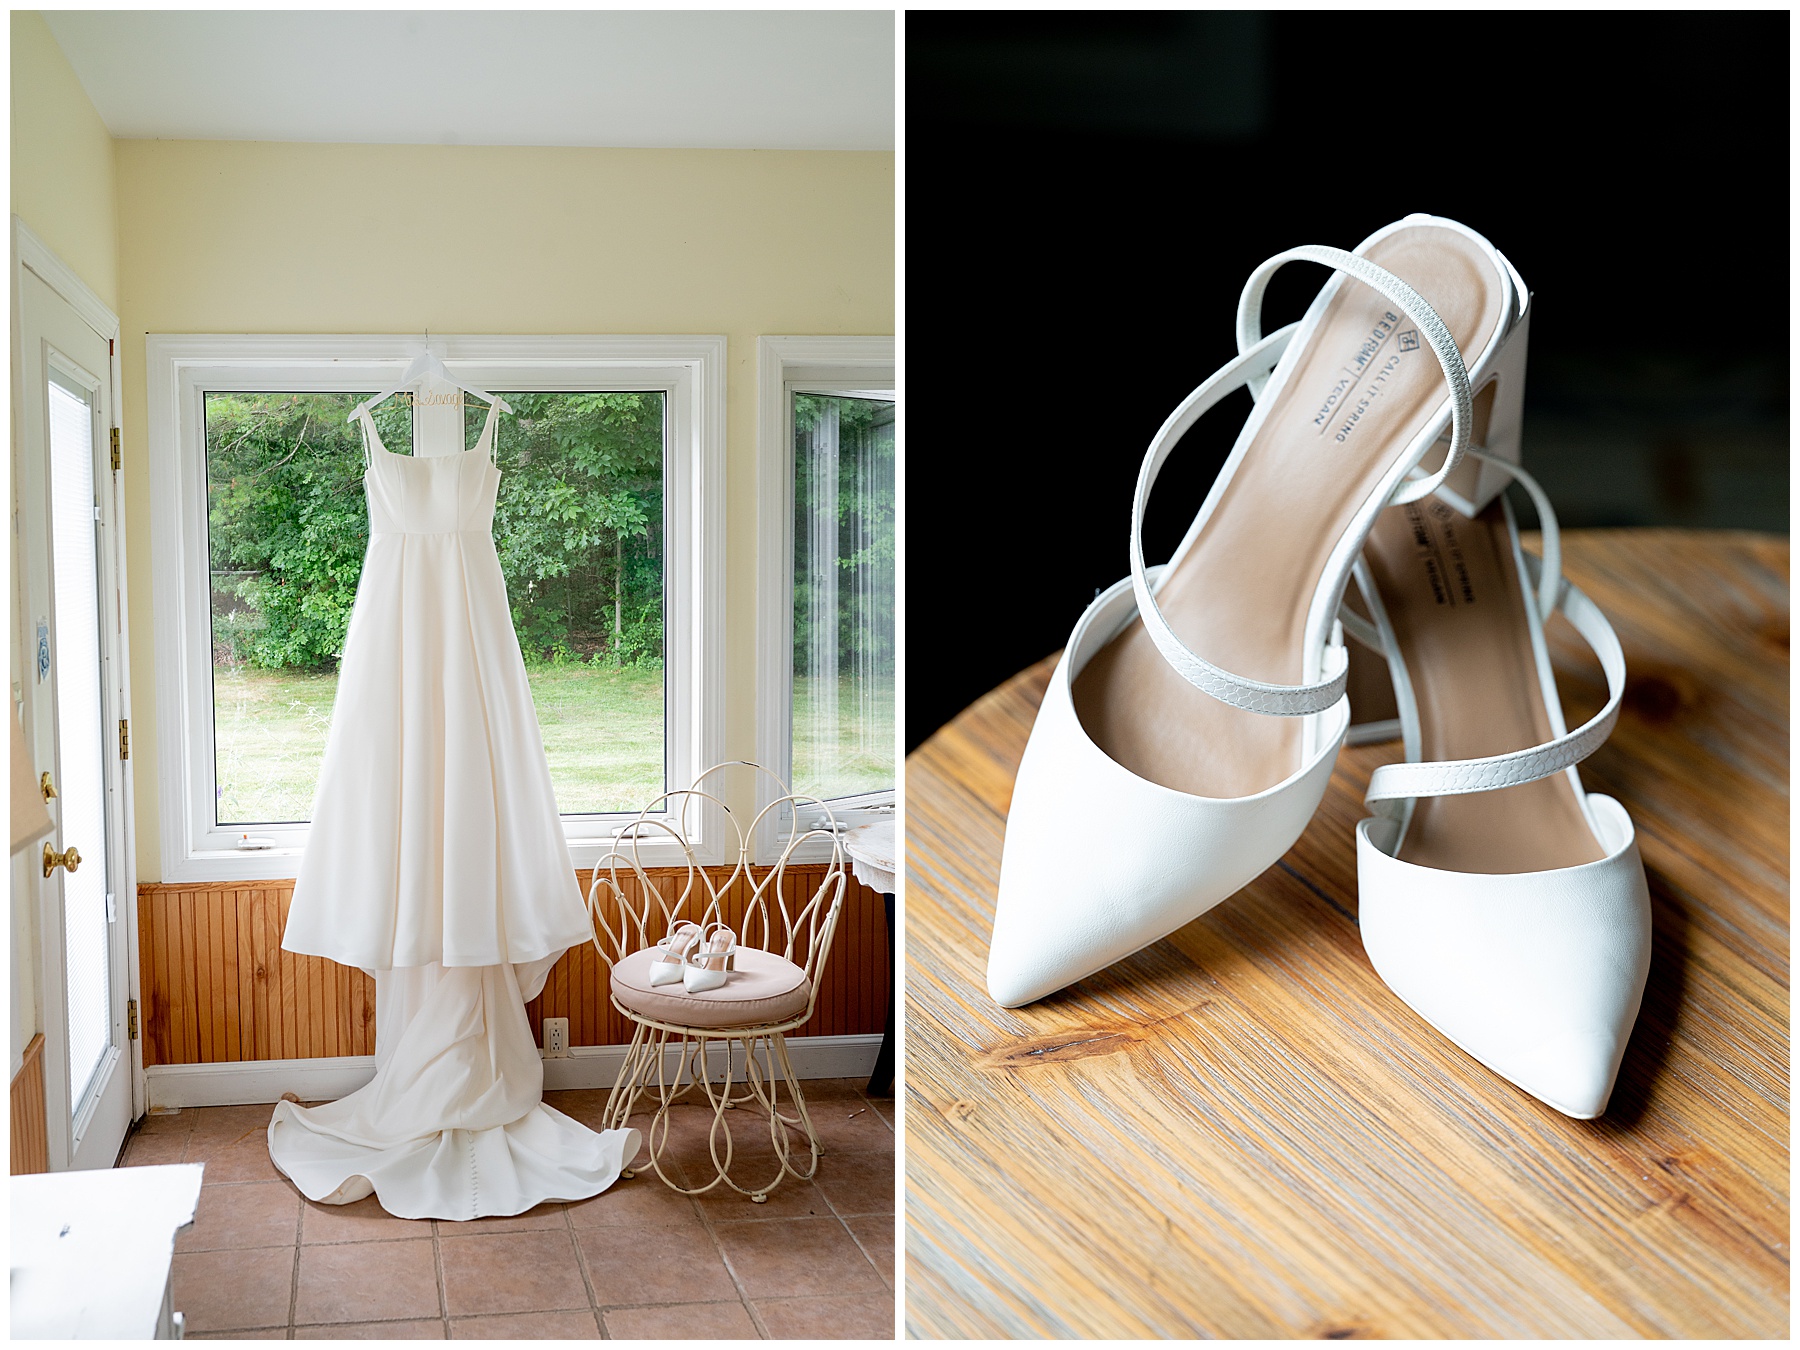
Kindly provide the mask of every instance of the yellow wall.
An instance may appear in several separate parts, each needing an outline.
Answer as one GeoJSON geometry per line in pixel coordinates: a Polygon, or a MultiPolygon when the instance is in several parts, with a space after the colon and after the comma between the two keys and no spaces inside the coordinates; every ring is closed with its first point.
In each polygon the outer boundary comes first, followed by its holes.
{"type": "Polygon", "coordinates": [[[36,13],[14,11],[11,16],[11,208],[115,313],[119,300],[115,144],[42,18],[36,13]]]}
{"type": "MultiPolygon", "coordinates": [[[[42,18],[35,13],[14,11],[11,17],[11,210],[112,308],[118,300],[115,144],[42,18]]],[[[29,850],[11,859],[9,882],[11,917],[11,1064],[16,1073],[26,1044],[44,1026],[37,977],[39,891],[42,879],[31,869],[29,850]]],[[[21,679],[17,606],[14,602],[9,678],[21,679]]],[[[11,568],[15,584],[22,573],[15,534],[11,568]]]]}
{"type": "Polygon", "coordinates": [[[146,461],[144,334],[210,332],[708,333],[728,336],[727,754],[754,755],[756,502],[755,446],[756,338],[763,334],[892,334],[894,310],[893,155],[864,153],[318,145],[232,142],[117,142],[124,421],[139,879],[160,880],[149,500],[146,461]]]}

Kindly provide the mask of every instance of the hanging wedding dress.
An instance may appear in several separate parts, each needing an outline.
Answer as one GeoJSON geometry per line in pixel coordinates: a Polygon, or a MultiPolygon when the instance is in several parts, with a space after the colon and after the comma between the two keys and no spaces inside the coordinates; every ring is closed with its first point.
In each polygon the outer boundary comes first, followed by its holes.
{"type": "Polygon", "coordinates": [[[542,1103],[542,1061],[523,1010],[564,950],[593,936],[562,829],[491,530],[499,473],[491,457],[497,408],[492,406],[475,449],[403,456],[385,450],[364,408],[370,540],[340,664],[339,683],[311,826],[282,946],[370,971],[376,982],[376,1074],[368,1086],[338,1101],[309,1109],[278,1102],[268,1132],[270,1158],[312,1200],[345,1204],[374,1193],[385,1210],[399,1217],[460,1219],[520,1213],[545,1200],[586,1198],[607,1189],[639,1147],[636,1130],[593,1131],[542,1103]]]}

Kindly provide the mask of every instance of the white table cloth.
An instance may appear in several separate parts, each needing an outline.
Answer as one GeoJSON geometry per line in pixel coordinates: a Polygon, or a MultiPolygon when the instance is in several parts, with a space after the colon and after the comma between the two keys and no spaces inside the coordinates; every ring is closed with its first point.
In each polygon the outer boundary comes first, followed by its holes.
{"type": "Polygon", "coordinates": [[[853,874],[857,881],[880,893],[891,894],[895,893],[896,859],[894,820],[890,818],[848,831],[845,836],[845,849],[852,861],[853,874]]]}

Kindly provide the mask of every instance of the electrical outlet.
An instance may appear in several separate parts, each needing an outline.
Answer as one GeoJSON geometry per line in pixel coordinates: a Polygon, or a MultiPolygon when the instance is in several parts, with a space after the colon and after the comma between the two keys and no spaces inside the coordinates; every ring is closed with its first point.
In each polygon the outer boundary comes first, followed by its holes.
{"type": "Polygon", "coordinates": [[[568,1053],[569,1022],[567,1018],[544,1018],[543,1023],[543,1054],[544,1058],[559,1057],[566,1057],[568,1053]]]}

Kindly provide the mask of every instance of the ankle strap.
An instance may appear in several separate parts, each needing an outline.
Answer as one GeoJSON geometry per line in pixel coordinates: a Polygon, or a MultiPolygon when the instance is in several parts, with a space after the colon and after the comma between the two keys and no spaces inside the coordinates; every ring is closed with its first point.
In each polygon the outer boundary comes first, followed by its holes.
{"type": "MultiPolygon", "coordinates": [[[[1618,717],[1625,685],[1625,662],[1619,639],[1600,609],[1570,582],[1559,580],[1557,605],[1599,658],[1608,684],[1608,701],[1601,711],[1579,728],[1536,747],[1478,759],[1390,764],[1374,769],[1364,803],[1385,814],[1398,814],[1392,806],[1385,810],[1377,803],[1398,803],[1410,798],[1466,794],[1514,786],[1551,776],[1582,761],[1607,739],[1618,717]]],[[[1531,555],[1524,555],[1533,581],[1542,584],[1550,570],[1531,555]]]]}
{"type": "Polygon", "coordinates": [[[1296,326],[1291,325],[1264,339],[1213,374],[1173,411],[1153,440],[1141,466],[1133,507],[1130,554],[1134,595],[1146,629],[1169,665],[1193,686],[1226,704],[1267,715],[1304,715],[1329,709],[1343,695],[1348,661],[1340,645],[1327,652],[1327,678],[1315,684],[1296,686],[1277,685],[1251,680],[1216,667],[1190,650],[1173,631],[1151,593],[1142,544],[1143,516],[1151,490],[1163,464],[1184,433],[1217,403],[1256,375],[1272,369],[1283,354],[1296,326]]]}
{"type": "MultiPolygon", "coordinates": [[[[1134,596],[1147,632],[1168,664],[1190,684],[1225,704],[1268,716],[1302,716],[1326,711],[1344,695],[1348,656],[1337,639],[1326,647],[1323,678],[1310,684],[1282,685],[1253,680],[1213,665],[1183,644],[1157,605],[1147,580],[1142,543],[1143,519],[1149,495],[1164,463],[1185,432],[1226,395],[1275,368],[1297,327],[1297,323],[1254,342],[1202,384],[1167,418],[1145,454],[1134,496],[1130,550],[1134,596]]],[[[1435,474],[1403,483],[1389,501],[1406,502],[1431,493],[1466,452],[1472,409],[1466,371],[1456,345],[1434,310],[1406,284],[1362,256],[1323,246],[1305,246],[1274,256],[1255,270],[1246,286],[1240,310],[1240,345],[1244,344],[1244,312],[1260,313],[1261,296],[1272,274],[1289,261],[1314,261],[1338,269],[1389,298],[1418,325],[1437,355],[1451,388],[1452,439],[1444,464],[1435,474]]]]}
{"type": "MultiPolygon", "coordinates": [[[[1539,746],[1482,759],[1403,763],[1381,766],[1374,770],[1364,803],[1392,815],[1396,808],[1376,806],[1418,797],[1452,795],[1493,790],[1545,778],[1581,762],[1606,740],[1617,720],[1626,681],[1622,645],[1599,607],[1561,575],[1560,527],[1552,503],[1534,477],[1517,465],[1473,448],[1469,455],[1503,470],[1525,488],[1537,511],[1542,534],[1542,558],[1522,554],[1534,590],[1540,623],[1559,607],[1600,659],[1608,684],[1608,704],[1583,726],[1539,746]]],[[[1384,631],[1341,606],[1345,631],[1387,656],[1384,631]]],[[[1365,574],[1358,570],[1359,588],[1365,574]]]]}
{"type": "Polygon", "coordinates": [[[1560,529],[1554,509],[1548,497],[1535,478],[1515,463],[1474,448],[1468,454],[1481,461],[1503,470],[1522,486],[1531,500],[1538,516],[1541,533],[1541,559],[1532,559],[1527,566],[1536,565],[1539,619],[1546,620],[1557,607],[1563,581],[1561,568],[1560,529]]]}
{"type": "MultiPolygon", "coordinates": [[[[1517,464],[1471,447],[1468,451],[1469,456],[1500,469],[1520,483],[1533,503],[1538,516],[1542,539],[1541,559],[1532,559],[1527,566],[1535,566],[1537,573],[1537,608],[1540,621],[1545,620],[1556,610],[1562,584],[1559,524],[1552,504],[1539,483],[1517,464]]],[[[1386,657],[1386,645],[1376,625],[1340,602],[1339,617],[1345,633],[1366,647],[1386,657]]]]}
{"type": "Polygon", "coordinates": [[[1262,302],[1268,284],[1274,273],[1291,261],[1310,261],[1330,267],[1359,281],[1386,297],[1413,321],[1436,356],[1451,388],[1451,443],[1442,466],[1432,474],[1404,481],[1389,498],[1390,504],[1402,504],[1419,499],[1435,491],[1453,471],[1468,448],[1472,401],[1465,364],[1450,332],[1432,307],[1405,282],[1361,255],[1328,246],[1306,245],[1285,251],[1265,261],[1250,276],[1241,295],[1237,315],[1237,337],[1240,350],[1250,349],[1259,341],[1262,302]]]}

